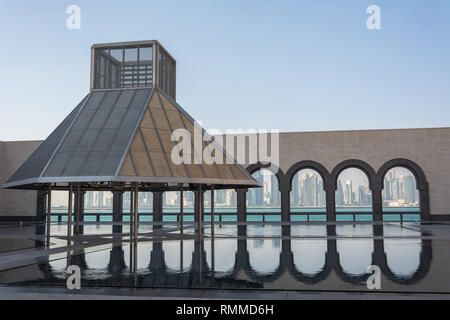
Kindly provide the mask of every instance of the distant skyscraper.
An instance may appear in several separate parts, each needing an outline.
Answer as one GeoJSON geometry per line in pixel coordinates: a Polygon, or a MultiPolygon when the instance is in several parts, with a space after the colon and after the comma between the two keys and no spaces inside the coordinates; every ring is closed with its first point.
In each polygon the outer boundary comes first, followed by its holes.
{"type": "Polygon", "coordinates": [[[352,181],[350,180],[348,180],[345,185],[344,196],[344,203],[347,205],[352,205],[353,203],[354,197],[353,192],[352,181]]]}
{"type": "Polygon", "coordinates": [[[403,180],[404,190],[404,195],[405,203],[414,203],[416,200],[416,193],[415,178],[412,176],[405,176],[403,180]]]}
{"type": "Polygon", "coordinates": [[[339,205],[344,205],[344,193],[341,181],[339,179],[338,181],[336,195],[336,204],[339,205]]]}
{"type": "Polygon", "coordinates": [[[292,204],[295,206],[299,204],[299,191],[300,193],[299,186],[299,174],[297,174],[293,177],[292,184],[291,203],[292,204]]]}
{"type": "Polygon", "coordinates": [[[270,176],[271,178],[271,182],[270,203],[273,205],[279,205],[280,201],[280,193],[278,187],[278,183],[277,178],[275,174],[271,174],[270,176]]]}

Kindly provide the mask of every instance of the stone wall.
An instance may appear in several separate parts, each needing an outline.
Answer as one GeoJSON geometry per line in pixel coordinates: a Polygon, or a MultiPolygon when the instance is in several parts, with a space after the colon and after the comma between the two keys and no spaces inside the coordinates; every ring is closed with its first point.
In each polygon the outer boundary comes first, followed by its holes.
{"type": "MultiPolygon", "coordinates": [[[[386,162],[395,158],[404,158],[415,162],[424,172],[429,187],[430,215],[450,215],[450,128],[429,128],[423,129],[366,130],[356,131],[300,132],[280,133],[280,168],[285,174],[296,163],[303,160],[312,160],[321,164],[331,173],[336,166],[343,161],[353,159],[364,161],[373,168],[375,172],[386,162]]],[[[4,183],[9,177],[20,165],[39,145],[40,141],[22,141],[18,142],[0,142],[0,183],[4,183]]],[[[0,217],[23,216],[28,217],[36,215],[36,192],[15,190],[0,190],[0,217]]]]}
{"type": "MultiPolygon", "coordinates": [[[[10,190],[0,189],[0,220],[14,220],[14,217],[19,217],[16,219],[31,220],[36,216],[36,191],[10,190]]],[[[0,185],[2,185],[20,166],[32,153],[36,148],[40,145],[41,141],[15,141],[13,142],[0,142],[0,185]]]]}

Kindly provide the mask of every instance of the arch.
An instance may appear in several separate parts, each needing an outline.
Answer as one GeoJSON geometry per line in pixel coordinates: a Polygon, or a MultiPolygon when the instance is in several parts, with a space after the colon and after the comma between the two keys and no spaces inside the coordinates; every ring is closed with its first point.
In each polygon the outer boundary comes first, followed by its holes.
{"type": "Polygon", "coordinates": [[[328,171],[324,166],[317,162],[312,160],[303,160],[305,161],[300,161],[292,165],[288,170],[285,175],[285,184],[284,186],[285,190],[291,191],[292,187],[292,181],[295,175],[300,171],[304,169],[310,169],[314,170],[319,173],[323,181],[324,187],[328,185],[330,175],[328,171]]]}
{"type": "Polygon", "coordinates": [[[316,161],[308,160],[303,160],[305,161],[300,161],[294,164],[290,167],[285,175],[285,184],[282,188],[285,192],[289,193],[289,200],[287,204],[288,206],[288,211],[290,215],[292,209],[291,198],[291,194],[293,186],[293,179],[300,171],[305,170],[312,170],[317,173],[321,177],[323,185],[323,189],[325,198],[325,213],[328,209],[327,200],[327,188],[329,181],[329,173],[327,169],[322,165],[316,161]]]}
{"type": "Polygon", "coordinates": [[[380,190],[379,180],[377,179],[377,175],[374,169],[367,163],[361,160],[355,159],[351,159],[340,162],[333,170],[330,175],[330,184],[329,186],[331,191],[336,191],[337,187],[337,179],[341,172],[349,168],[356,168],[361,170],[367,175],[369,182],[369,187],[372,191],[376,190],[380,190]]]}
{"type": "Polygon", "coordinates": [[[411,160],[403,158],[397,158],[388,161],[383,164],[379,169],[377,173],[378,181],[381,190],[384,188],[384,177],[389,170],[396,167],[402,167],[411,171],[415,178],[416,182],[416,187],[419,191],[420,203],[420,213],[422,220],[426,221],[430,221],[430,205],[428,183],[424,172],[418,164],[411,160]]]}
{"type": "Polygon", "coordinates": [[[274,173],[277,178],[278,182],[279,191],[283,191],[282,190],[281,188],[285,185],[284,181],[285,179],[285,175],[281,169],[277,166],[270,163],[264,164],[260,162],[249,165],[246,169],[247,171],[250,175],[251,175],[260,170],[265,169],[274,173]],[[275,170],[272,168],[276,168],[275,170]]]}

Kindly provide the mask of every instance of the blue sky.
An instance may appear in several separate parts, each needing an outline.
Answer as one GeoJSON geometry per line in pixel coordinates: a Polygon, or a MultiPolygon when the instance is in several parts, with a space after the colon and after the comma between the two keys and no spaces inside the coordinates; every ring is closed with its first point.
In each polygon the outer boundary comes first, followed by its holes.
{"type": "Polygon", "coordinates": [[[101,1],[19,1],[0,2],[0,35],[2,42],[0,53],[0,111],[0,141],[44,139],[64,118],[89,91],[90,46],[94,43],[133,40],[158,39],[177,60],[177,100],[194,118],[201,120],[206,128],[274,128],[283,131],[315,131],[450,126],[450,0],[419,1],[407,0],[385,1],[375,0],[241,1],[101,1]],[[381,30],[371,31],[366,28],[366,8],[373,3],[381,8],[381,30]],[[81,30],[67,30],[66,25],[66,9],[71,3],[81,7],[81,30]]]}

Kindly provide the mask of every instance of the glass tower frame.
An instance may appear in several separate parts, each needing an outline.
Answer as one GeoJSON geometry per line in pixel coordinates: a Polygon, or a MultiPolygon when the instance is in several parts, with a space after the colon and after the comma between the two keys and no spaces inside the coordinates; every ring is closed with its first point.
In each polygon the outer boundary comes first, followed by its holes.
{"type": "Polygon", "coordinates": [[[91,49],[91,89],[133,88],[134,87],[157,87],[161,89],[172,98],[176,99],[176,61],[158,41],[154,40],[148,41],[125,42],[113,43],[94,44],[91,49]]]}

